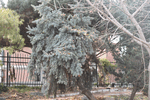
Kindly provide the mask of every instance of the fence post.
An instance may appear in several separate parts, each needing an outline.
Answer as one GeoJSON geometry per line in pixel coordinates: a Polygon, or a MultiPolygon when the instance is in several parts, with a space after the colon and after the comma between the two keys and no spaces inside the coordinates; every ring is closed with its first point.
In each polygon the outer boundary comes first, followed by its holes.
{"type": "Polygon", "coordinates": [[[0,83],[2,83],[2,66],[0,66],[0,83]]]}
{"type": "Polygon", "coordinates": [[[8,51],[7,54],[7,71],[6,75],[7,73],[7,78],[6,85],[8,86],[9,85],[10,87],[10,59],[8,51]],[[8,85],[8,83],[9,83],[9,84],[8,85]]]}
{"type": "Polygon", "coordinates": [[[7,79],[6,84],[8,87],[8,81],[9,75],[8,77],[9,67],[9,63],[8,65],[9,61],[9,53],[7,51],[7,79]]]}
{"type": "Polygon", "coordinates": [[[98,79],[97,70],[98,72],[97,67],[97,62],[96,65],[96,75],[97,87],[99,86],[98,82],[99,84],[98,79]]]}
{"type": "MultiPolygon", "coordinates": [[[[1,67],[2,61],[1,63],[2,58],[3,58],[1,54],[0,55],[0,84],[2,81],[2,65],[1,67]]],[[[0,51],[1,51],[1,50],[0,49],[0,51]]]]}

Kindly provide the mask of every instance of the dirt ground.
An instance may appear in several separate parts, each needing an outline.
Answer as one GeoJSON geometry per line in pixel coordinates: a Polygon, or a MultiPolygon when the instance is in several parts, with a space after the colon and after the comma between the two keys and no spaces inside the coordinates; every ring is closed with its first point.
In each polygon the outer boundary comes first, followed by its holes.
{"type": "MultiPolygon", "coordinates": [[[[31,93],[41,92],[39,91],[41,90],[38,90],[34,89],[36,90],[27,91],[23,93],[16,91],[18,90],[13,89],[9,89],[9,91],[7,92],[2,92],[2,94],[0,94],[0,97],[3,97],[7,99],[5,100],[82,100],[81,98],[85,95],[80,95],[68,97],[64,97],[54,98],[56,99],[52,98],[49,98],[45,96],[31,95],[31,93]]],[[[114,94],[119,95],[129,95],[132,93],[130,92],[125,92],[121,91],[123,92],[119,91],[112,92],[106,91],[108,92],[104,92],[94,93],[94,95],[97,99],[98,100],[103,100],[103,98],[111,95],[116,95],[114,94]]],[[[103,89],[101,88],[96,88],[99,89],[103,89]]]]}

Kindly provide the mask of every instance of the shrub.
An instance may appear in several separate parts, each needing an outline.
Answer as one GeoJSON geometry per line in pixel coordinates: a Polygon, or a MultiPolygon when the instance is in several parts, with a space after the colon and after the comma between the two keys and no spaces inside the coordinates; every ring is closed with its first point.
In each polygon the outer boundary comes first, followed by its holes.
{"type": "Polygon", "coordinates": [[[14,89],[19,92],[22,93],[36,89],[34,90],[41,90],[41,87],[35,86],[37,87],[31,87],[24,85],[20,85],[22,86],[14,86],[10,87],[10,89],[14,89]]]}
{"type": "Polygon", "coordinates": [[[8,88],[2,84],[0,84],[0,92],[7,92],[8,90],[8,88]]]}

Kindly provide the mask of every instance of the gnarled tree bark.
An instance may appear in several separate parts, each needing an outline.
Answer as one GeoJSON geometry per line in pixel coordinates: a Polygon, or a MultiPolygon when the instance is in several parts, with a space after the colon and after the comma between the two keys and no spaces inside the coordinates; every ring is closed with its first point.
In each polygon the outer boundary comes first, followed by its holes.
{"type": "Polygon", "coordinates": [[[86,95],[89,100],[97,100],[89,90],[84,87],[82,83],[80,78],[78,78],[77,81],[77,85],[78,85],[80,90],[82,91],[82,94],[86,95]]]}
{"type": "Polygon", "coordinates": [[[132,93],[129,100],[134,100],[135,95],[137,91],[137,84],[135,84],[133,88],[132,93]]]}

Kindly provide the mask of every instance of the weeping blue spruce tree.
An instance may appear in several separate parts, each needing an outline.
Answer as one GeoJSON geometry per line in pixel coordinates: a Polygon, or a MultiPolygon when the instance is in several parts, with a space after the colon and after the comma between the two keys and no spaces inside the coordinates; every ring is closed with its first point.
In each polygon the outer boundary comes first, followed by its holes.
{"type": "Polygon", "coordinates": [[[85,88],[83,84],[82,85],[81,77],[86,68],[81,67],[85,64],[86,56],[95,53],[93,49],[93,43],[96,38],[97,38],[96,34],[96,30],[93,28],[89,27],[92,18],[88,16],[84,16],[83,14],[79,13],[75,13],[69,14],[62,12],[61,8],[59,8],[55,7],[55,9],[51,7],[50,6],[50,1],[52,0],[41,0],[38,2],[42,3],[38,6],[33,6],[35,10],[39,12],[41,18],[38,19],[32,22],[36,24],[36,27],[28,27],[28,32],[30,35],[30,39],[32,46],[32,50],[31,59],[28,66],[28,69],[30,76],[31,79],[34,74],[34,70],[39,71],[42,69],[46,72],[46,81],[42,88],[42,92],[49,95],[52,93],[56,93],[57,87],[58,84],[62,84],[67,85],[69,80],[69,76],[70,74],[72,78],[76,84],[82,92],[84,94],[90,99],[92,100],[96,100],[89,90],[85,88]]]}

